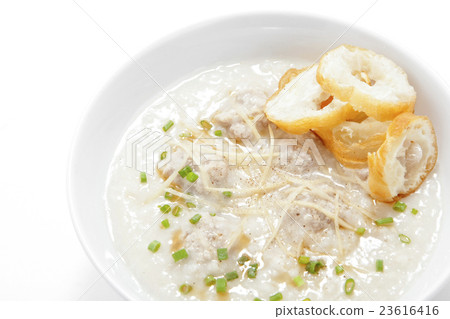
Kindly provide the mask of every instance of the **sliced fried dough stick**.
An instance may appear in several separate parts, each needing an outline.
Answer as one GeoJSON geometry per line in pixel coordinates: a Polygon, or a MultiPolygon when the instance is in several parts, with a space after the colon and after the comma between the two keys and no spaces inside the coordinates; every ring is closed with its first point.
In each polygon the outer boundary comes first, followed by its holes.
{"type": "Polygon", "coordinates": [[[367,167],[367,155],[368,153],[377,151],[385,139],[387,129],[391,121],[381,122],[369,117],[360,123],[349,121],[344,122],[337,126],[331,129],[320,129],[314,131],[321,139],[325,145],[333,154],[338,161],[345,166],[351,168],[360,168],[367,167]]]}
{"type": "Polygon", "coordinates": [[[385,202],[391,202],[397,199],[408,195],[416,190],[421,184],[434,167],[437,159],[437,145],[436,136],[431,121],[425,116],[418,116],[411,113],[403,113],[394,119],[388,129],[385,141],[377,151],[368,155],[369,172],[369,176],[368,180],[371,196],[376,199],[385,202]]]}
{"type": "Polygon", "coordinates": [[[397,65],[389,59],[372,51],[349,45],[342,45],[322,55],[317,72],[317,81],[325,91],[339,99],[351,104],[353,108],[381,121],[391,120],[400,113],[413,111],[416,98],[415,89],[409,84],[406,73],[397,65]]]}
{"type": "Polygon", "coordinates": [[[316,80],[316,76],[317,64],[305,69],[299,70],[289,70],[282,78],[279,85],[280,89],[273,94],[268,100],[265,107],[265,113],[268,119],[287,132],[295,134],[302,134],[313,128],[330,128],[348,119],[349,114],[354,112],[350,105],[335,98],[330,98],[330,94],[325,93],[316,80]]]}

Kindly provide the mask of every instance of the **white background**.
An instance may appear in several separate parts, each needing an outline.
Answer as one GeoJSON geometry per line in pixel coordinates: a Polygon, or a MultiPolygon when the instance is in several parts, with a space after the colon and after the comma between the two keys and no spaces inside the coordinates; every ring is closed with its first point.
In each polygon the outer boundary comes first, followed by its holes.
{"type": "MultiPolygon", "coordinates": [[[[169,1],[97,1],[77,0],[78,5],[72,0],[45,1],[16,1],[0,2],[0,215],[0,299],[78,299],[97,277],[97,272],[81,248],[71,223],[66,196],[66,172],[70,148],[76,129],[91,101],[99,90],[122,65],[130,60],[105,33],[83,12],[82,8],[132,57],[154,41],[188,25],[220,16],[245,12],[278,11],[306,13],[332,17],[352,25],[359,17],[356,27],[370,30],[390,39],[422,60],[438,73],[445,82],[450,83],[449,37],[450,23],[446,1],[396,1],[380,0],[364,14],[375,1],[285,1],[281,0],[169,1]]],[[[82,299],[101,300],[118,300],[122,298],[102,279],[89,289],[82,299]]],[[[450,300],[450,287],[438,294],[438,300],[450,300]]]]}

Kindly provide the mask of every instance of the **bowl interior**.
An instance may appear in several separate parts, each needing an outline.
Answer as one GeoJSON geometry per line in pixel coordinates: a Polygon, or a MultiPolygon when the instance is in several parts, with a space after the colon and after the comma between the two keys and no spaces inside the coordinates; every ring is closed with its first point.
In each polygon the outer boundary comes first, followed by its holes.
{"type": "MultiPolygon", "coordinates": [[[[96,98],[81,125],[73,148],[69,169],[68,184],[69,198],[74,225],[85,250],[98,269],[126,299],[142,299],[145,295],[123,262],[118,251],[114,248],[105,214],[104,194],[109,164],[122,137],[135,118],[155,98],[163,93],[160,87],[167,88],[194,73],[220,63],[230,63],[256,58],[294,58],[300,56],[315,62],[326,51],[343,43],[347,43],[371,49],[387,56],[399,64],[407,73],[410,81],[417,91],[416,113],[429,116],[434,124],[440,145],[438,164],[435,170],[441,176],[449,176],[449,151],[443,147],[443,138],[450,135],[450,126],[446,124],[450,118],[450,110],[444,106],[450,104],[450,95],[434,73],[409,55],[400,50],[386,40],[353,27],[346,32],[348,26],[334,21],[310,16],[279,14],[262,14],[232,17],[191,27],[150,47],[137,58],[137,63],[131,62],[115,75],[96,98]],[[151,77],[158,81],[158,86],[152,81],[151,77]]],[[[431,298],[440,285],[444,283],[449,273],[450,251],[450,220],[445,214],[442,219],[438,243],[427,265],[402,299],[414,300],[431,298]]],[[[449,194],[449,183],[442,178],[441,194],[449,194]]],[[[449,199],[443,198],[444,204],[449,199]]]]}

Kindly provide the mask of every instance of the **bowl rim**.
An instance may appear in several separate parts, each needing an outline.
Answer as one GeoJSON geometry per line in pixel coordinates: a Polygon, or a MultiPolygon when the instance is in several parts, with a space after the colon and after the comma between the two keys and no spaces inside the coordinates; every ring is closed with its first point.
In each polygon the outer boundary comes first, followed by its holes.
{"type": "MultiPolygon", "coordinates": [[[[276,23],[284,18],[294,19],[308,19],[332,24],[346,29],[336,41],[351,29],[374,38],[378,39],[401,54],[406,56],[419,65],[426,66],[429,71],[429,76],[435,78],[442,90],[448,93],[450,86],[444,80],[441,75],[426,62],[413,52],[404,50],[388,38],[364,27],[356,26],[356,23],[350,24],[338,18],[316,13],[290,12],[283,10],[275,11],[258,11],[230,14],[206,19],[192,24],[157,39],[120,66],[101,87],[85,108],[73,135],[68,156],[66,176],[66,193],[70,217],[76,234],[83,249],[91,262],[99,273],[99,277],[84,291],[80,298],[99,280],[103,278],[126,300],[136,299],[112,277],[109,271],[115,263],[105,271],[101,267],[101,263],[96,255],[90,248],[84,235],[74,200],[74,158],[80,146],[81,138],[81,133],[96,104],[99,99],[122,73],[144,57],[153,50],[164,45],[172,40],[209,27],[244,20],[257,24],[270,19],[276,23]]],[[[429,292],[424,295],[424,300],[430,300],[438,294],[450,278],[450,267],[443,275],[442,280],[433,283],[429,288],[429,292]]]]}

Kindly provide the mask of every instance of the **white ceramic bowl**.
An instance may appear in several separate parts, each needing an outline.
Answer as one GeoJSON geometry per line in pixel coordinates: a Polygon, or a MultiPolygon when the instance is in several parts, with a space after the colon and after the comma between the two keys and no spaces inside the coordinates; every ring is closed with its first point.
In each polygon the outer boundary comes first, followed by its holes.
{"type": "MultiPolygon", "coordinates": [[[[191,27],[151,46],[136,59],[163,87],[168,88],[190,74],[220,63],[235,62],[258,57],[277,58],[290,58],[298,56],[314,61],[331,45],[336,46],[347,43],[371,49],[394,60],[407,72],[410,81],[417,91],[417,113],[428,115],[434,123],[439,143],[439,158],[436,170],[440,176],[449,176],[450,163],[449,148],[443,146],[444,137],[450,136],[450,97],[444,86],[432,72],[408,54],[386,40],[353,27],[334,43],[349,26],[334,21],[310,16],[281,14],[259,14],[232,17],[191,27]]],[[[135,118],[161,91],[135,63],[131,62],[113,77],[96,98],[81,125],[72,151],[68,177],[68,192],[73,221],[80,240],[89,257],[101,273],[105,272],[106,279],[127,299],[143,299],[143,294],[113,246],[105,213],[104,194],[108,168],[120,139],[135,118]]],[[[439,235],[438,243],[427,266],[414,281],[413,285],[402,298],[414,300],[431,299],[450,274],[450,217],[444,214],[439,235]]],[[[449,182],[442,179],[442,194],[450,194],[449,182]]],[[[445,198],[445,207],[450,205],[449,199],[445,198]]]]}

